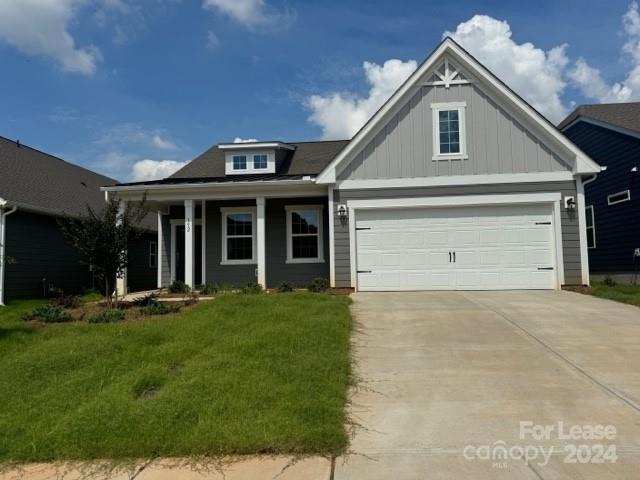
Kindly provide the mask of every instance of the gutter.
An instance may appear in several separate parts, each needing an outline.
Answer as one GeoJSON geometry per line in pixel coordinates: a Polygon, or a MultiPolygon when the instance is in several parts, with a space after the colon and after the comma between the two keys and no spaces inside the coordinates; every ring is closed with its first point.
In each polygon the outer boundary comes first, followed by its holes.
{"type": "Polygon", "coordinates": [[[5,266],[5,250],[6,228],[6,217],[16,212],[17,210],[17,206],[13,206],[6,212],[6,208],[8,204],[6,200],[0,198],[0,306],[4,306],[4,288],[5,266]]]}
{"type": "Polygon", "coordinates": [[[218,182],[188,183],[162,184],[152,184],[148,185],[142,184],[137,185],[111,186],[100,187],[100,190],[106,192],[133,191],[173,190],[178,189],[188,189],[207,188],[230,189],[240,187],[245,187],[249,186],[254,187],[264,185],[310,185],[315,184],[315,177],[310,177],[297,180],[262,180],[250,181],[218,182]]]}

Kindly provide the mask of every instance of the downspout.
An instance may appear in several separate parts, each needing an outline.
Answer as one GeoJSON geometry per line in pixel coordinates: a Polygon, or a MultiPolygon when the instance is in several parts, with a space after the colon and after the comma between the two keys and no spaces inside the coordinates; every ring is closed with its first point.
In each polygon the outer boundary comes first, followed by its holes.
{"type": "Polygon", "coordinates": [[[5,266],[5,250],[6,228],[6,217],[17,211],[17,206],[13,206],[9,211],[4,211],[7,204],[6,200],[0,198],[0,306],[4,306],[4,288],[5,266]]]}

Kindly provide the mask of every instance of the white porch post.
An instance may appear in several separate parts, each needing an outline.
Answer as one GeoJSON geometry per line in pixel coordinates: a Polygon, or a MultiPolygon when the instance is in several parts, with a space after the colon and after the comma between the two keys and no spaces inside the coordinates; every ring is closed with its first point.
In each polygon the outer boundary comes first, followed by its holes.
{"type": "Polygon", "coordinates": [[[328,192],[328,211],[329,233],[329,242],[330,284],[331,288],[335,288],[335,223],[334,196],[334,185],[329,185],[328,192]]]}
{"type": "Polygon", "coordinates": [[[257,213],[256,221],[257,231],[257,282],[264,288],[266,288],[266,245],[265,222],[265,197],[256,197],[257,213]]]}
{"type": "Polygon", "coordinates": [[[156,254],[157,268],[157,288],[162,288],[162,260],[163,256],[162,252],[163,246],[163,215],[162,211],[158,210],[157,213],[157,250],[156,254]]]}
{"type": "MultiPolygon", "coordinates": [[[[116,283],[115,287],[117,296],[123,296],[127,294],[127,273],[126,268],[121,275],[116,278],[116,283]]],[[[122,223],[127,204],[125,200],[120,200],[118,210],[116,222],[119,226],[122,223]]]]}
{"type": "Polygon", "coordinates": [[[201,265],[202,263],[201,272],[201,283],[204,285],[206,282],[206,200],[202,200],[201,211],[201,265]]]}
{"type": "Polygon", "coordinates": [[[184,200],[184,206],[185,248],[185,253],[184,257],[185,265],[185,282],[189,287],[194,288],[194,220],[194,204],[193,200],[184,200]]]}

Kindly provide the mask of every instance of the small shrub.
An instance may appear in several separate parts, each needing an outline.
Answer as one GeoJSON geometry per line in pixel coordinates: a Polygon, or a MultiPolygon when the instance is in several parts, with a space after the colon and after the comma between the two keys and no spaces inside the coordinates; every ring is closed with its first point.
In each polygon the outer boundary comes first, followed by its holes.
{"type": "Polygon", "coordinates": [[[79,297],[75,295],[64,295],[53,298],[50,303],[65,309],[73,309],[77,308],[81,305],[81,301],[79,297]]]}
{"type": "Polygon", "coordinates": [[[169,293],[188,293],[191,291],[190,287],[183,282],[181,281],[174,281],[169,285],[168,289],[169,293]]]}
{"type": "Polygon", "coordinates": [[[309,283],[307,287],[308,291],[317,293],[326,291],[329,287],[329,281],[325,278],[319,277],[314,279],[309,283]]]}
{"type": "Polygon", "coordinates": [[[292,285],[289,283],[285,281],[284,281],[280,283],[277,289],[279,293],[291,292],[294,290],[292,285]]]}
{"type": "Polygon", "coordinates": [[[141,309],[145,315],[164,315],[178,312],[183,305],[177,303],[157,302],[157,301],[149,304],[141,309]]]}
{"type": "Polygon", "coordinates": [[[107,309],[102,311],[87,318],[87,322],[96,324],[99,323],[116,323],[124,320],[125,316],[125,312],[119,309],[107,309]]]}
{"type": "Polygon", "coordinates": [[[201,295],[209,295],[216,294],[218,290],[218,288],[214,285],[210,283],[206,283],[206,284],[200,286],[199,290],[201,295]]]}
{"type": "Polygon", "coordinates": [[[617,282],[610,276],[606,276],[604,279],[604,284],[609,287],[613,287],[617,286],[617,282]]]}
{"type": "Polygon", "coordinates": [[[241,292],[241,293],[246,294],[258,294],[262,293],[263,290],[261,285],[255,282],[251,282],[242,287],[241,292]]]}
{"type": "Polygon", "coordinates": [[[24,315],[23,318],[26,321],[34,320],[46,323],[62,323],[71,321],[71,316],[65,309],[57,305],[48,304],[38,307],[24,315]]]}

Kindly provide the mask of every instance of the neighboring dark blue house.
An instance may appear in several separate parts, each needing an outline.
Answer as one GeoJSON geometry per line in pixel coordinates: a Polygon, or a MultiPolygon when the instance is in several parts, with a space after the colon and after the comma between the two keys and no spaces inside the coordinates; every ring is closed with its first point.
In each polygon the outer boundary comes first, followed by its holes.
{"type": "Polygon", "coordinates": [[[637,278],[640,270],[640,103],[623,103],[617,104],[581,105],[559,125],[559,129],[573,142],[594,160],[605,168],[592,182],[585,184],[585,197],[590,270],[592,274],[622,276],[637,278]]]}
{"type": "MultiPolygon", "coordinates": [[[[0,268],[0,306],[3,301],[21,297],[43,297],[54,289],[70,293],[77,293],[96,286],[89,266],[83,262],[76,250],[67,244],[59,228],[57,219],[64,215],[76,216],[85,214],[88,205],[97,211],[105,205],[105,196],[99,187],[116,184],[116,180],[101,175],[15,141],[0,137],[0,262],[8,258],[0,268]]],[[[131,291],[147,290],[155,287],[157,283],[157,258],[156,231],[151,232],[132,242],[129,249],[130,263],[128,270],[128,286],[131,291]]],[[[154,223],[150,221],[145,227],[153,231],[154,223]]]]}

